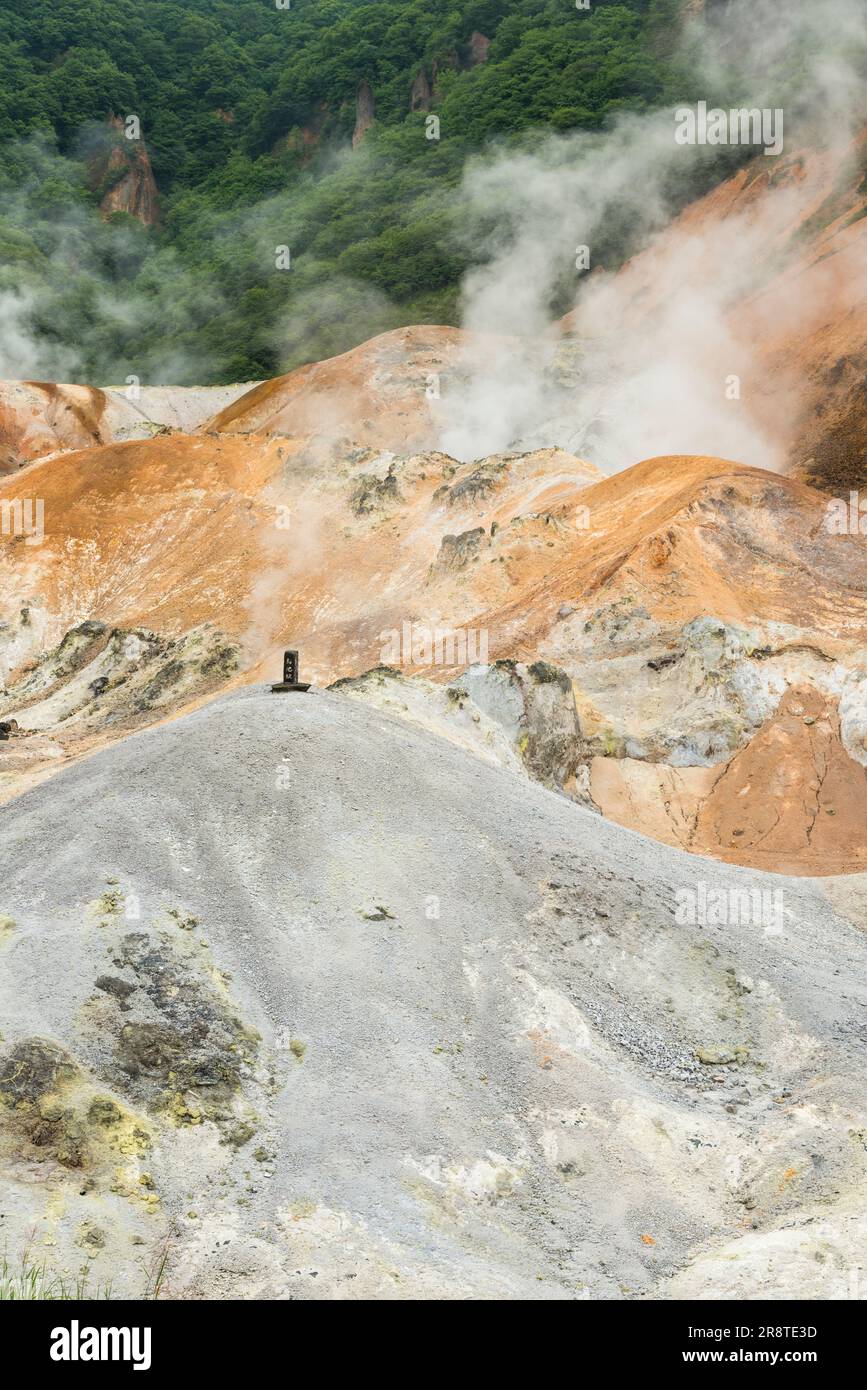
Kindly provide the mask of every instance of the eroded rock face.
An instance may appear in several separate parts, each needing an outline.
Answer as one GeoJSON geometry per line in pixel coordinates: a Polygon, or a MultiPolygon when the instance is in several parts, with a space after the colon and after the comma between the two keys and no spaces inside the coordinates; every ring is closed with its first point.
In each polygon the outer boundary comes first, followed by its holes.
{"type": "Polygon", "coordinates": [[[676,641],[662,643],[648,616],[620,608],[586,624],[607,646],[616,639],[625,651],[609,656],[597,650],[574,662],[572,674],[543,661],[528,665],[506,660],[472,666],[445,687],[451,702],[443,702],[437,684],[384,669],[334,686],[488,755],[496,747],[500,765],[514,766],[488,732],[495,726],[527,776],[614,820],[686,850],[782,872],[824,875],[848,872],[867,863],[863,818],[867,783],[867,755],[863,731],[866,707],[864,673],[786,642],[790,634],[775,632],[766,646],[753,634],[707,618],[685,625],[676,641]],[[484,719],[485,738],[455,740],[455,715],[467,708],[477,724],[484,719]]]}
{"type": "Polygon", "coordinates": [[[315,152],[322,139],[324,129],[330,114],[328,104],[322,100],[315,108],[307,124],[290,130],[286,136],[278,142],[278,147],[287,149],[299,155],[303,162],[307,162],[315,152]]]}
{"type": "Polygon", "coordinates": [[[478,559],[486,534],[483,528],[479,527],[457,535],[444,535],[436,562],[437,570],[455,573],[462,571],[474,560],[478,559]]]}
{"type": "Polygon", "coordinates": [[[727,765],[697,809],[695,830],[689,848],[713,844],[721,856],[741,862],[767,863],[788,871],[829,874],[867,863],[862,829],[865,786],[864,749],[858,762],[851,757],[842,744],[837,700],[810,686],[791,686],[753,738],[727,765]]]}
{"type": "Polygon", "coordinates": [[[445,485],[436,495],[438,501],[441,497],[449,508],[456,508],[462,505],[486,502],[496,491],[503,478],[507,465],[503,460],[492,459],[463,472],[465,475],[451,485],[445,485]]]}
{"type": "Polygon", "coordinates": [[[144,629],[114,630],[96,620],[87,620],[68,632],[56,648],[39,655],[43,629],[33,616],[40,609],[24,609],[18,624],[0,628],[0,714],[15,724],[0,753],[0,799],[68,760],[98,745],[101,740],[138,728],[221,687],[238,668],[239,649],[212,627],[189,632],[179,639],[167,639],[144,629]]]}
{"type": "Polygon", "coordinates": [[[488,714],[471,698],[462,682],[446,685],[418,677],[409,678],[393,667],[379,666],[359,676],[342,678],[329,687],[332,691],[408,721],[472,753],[484,761],[517,772],[524,772],[523,760],[518,748],[518,737],[521,726],[520,697],[516,691],[511,703],[504,705],[509,717],[504,717],[504,710],[495,706],[488,714]]]}
{"type": "Polygon", "coordinates": [[[133,139],[126,138],[124,122],[118,117],[111,116],[108,121],[109,132],[105,149],[91,161],[90,172],[91,185],[100,195],[100,211],[105,218],[117,212],[123,212],[139,220],[146,226],[155,226],[160,220],[159,195],[144,140],[140,137],[133,139]]]}
{"type": "Polygon", "coordinates": [[[488,37],[475,30],[470,37],[468,47],[470,66],[474,66],[486,63],[491,42],[488,37]]]}
{"type": "Polygon", "coordinates": [[[0,475],[13,472],[35,458],[65,448],[86,448],[107,442],[110,434],[103,422],[107,403],[105,393],[96,388],[48,383],[0,382],[0,475]]]}
{"type": "Polygon", "coordinates": [[[595,811],[589,792],[591,746],[582,735],[569,676],[544,661],[527,666],[511,661],[472,665],[446,687],[420,677],[409,679],[396,669],[384,667],[334,683],[330,689],[390,712],[432,731],[484,759],[523,774],[595,811]]]}
{"type": "Polygon", "coordinates": [[[410,111],[420,110],[425,111],[429,110],[432,99],[432,90],[425,71],[421,70],[417,75],[413,82],[410,95],[410,111]]]}
{"type": "MultiPolygon", "coordinates": [[[[99,616],[111,630],[162,632],[173,642],[219,618],[250,679],[275,677],[288,636],[304,652],[305,675],[322,683],[388,663],[409,676],[449,683],[472,664],[547,662],[570,678],[586,756],[580,763],[580,793],[614,819],[700,852],[813,873],[861,868],[860,802],[867,720],[861,672],[867,668],[867,555],[861,534],[836,534],[824,525],[826,497],[781,476],[708,457],[652,459],[605,480],[588,464],[558,449],[505,453],[465,463],[417,443],[435,433],[461,346],[450,329],[404,330],[246,393],[195,436],[171,435],[50,459],[3,484],[4,522],[36,495],[45,503],[44,539],[13,532],[0,547],[0,640],[6,672],[53,650],[84,616],[99,616]],[[741,825],[738,810],[722,803],[755,756],[788,691],[813,690],[829,713],[831,741],[823,753],[801,738],[786,743],[791,795],[779,827],[741,825]],[[841,770],[839,855],[829,858],[830,840],[815,836],[812,784],[825,757],[841,770]],[[438,647],[436,633],[456,634],[438,647]]],[[[171,691],[180,669],[169,659],[143,690],[141,711],[183,707],[171,691]]],[[[113,699],[105,671],[93,669],[84,701],[113,699]]],[[[51,740],[50,719],[69,713],[62,700],[48,704],[39,736],[51,740]]],[[[4,740],[6,769],[24,745],[18,736],[4,740]]],[[[41,767],[57,750],[45,745],[41,767]]]]}
{"type": "Polygon", "coordinates": [[[394,465],[389,465],[386,475],[380,478],[375,474],[364,474],[359,477],[352,491],[351,500],[352,509],[356,516],[380,515],[393,511],[401,499],[398,482],[394,465]]]}
{"type": "Polygon", "coordinates": [[[369,84],[365,82],[359,86],[356,99],[356,120],[352,138],[352,147],[357,148],[363,141],[367,133],[374,124],[375,114],[375,104],[373,92],[369,84]]]}
{"type": "Polygon", "coordinates": [[[451,687],[468,693],[478,708],[502,727],[517,751],[528,774],[551,789],[562,791],[587,805],[587,745],[581,731],[569,676],[563,671],[545,662],[537,662],[527,666],[517,662],[499,661],[492,665],[470,667],[451,687]]]}

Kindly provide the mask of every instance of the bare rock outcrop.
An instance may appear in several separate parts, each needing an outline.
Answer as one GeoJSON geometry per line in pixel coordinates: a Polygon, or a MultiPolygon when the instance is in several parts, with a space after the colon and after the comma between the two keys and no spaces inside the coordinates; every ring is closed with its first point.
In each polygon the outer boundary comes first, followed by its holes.
{"type": "Polygon", "coordinates": [[[456,535],[448,534],[443,536],[436,564],[440,571],[460,572],[479,557],[486,534],[484,528],[478,527],[456,535]]]}
{"type": "Polygon", "coordinates": [[[420,110],[425,111],[429,109],[432,99],[432,90],[426,74],[423,68],[417,75],[413,82],[410,95],[410,111],[416,111],[420,110]]]}
{"type": "Polygon", "coordinates": [[[105,219],[117,212],[124,212],[149,227],[157,224],[161,217],[159,194],[143,138],[127,139],[123,120],[116,116],[108,118],[108,133],[104,147],[91,161],[89,172],[91,185],[100,196],[100,212],[105,219]]]}
{"type": "MultiPolygon", "coordinates": [[[[58,645],[27,661],[21,625],[0,624],[0,723],[13,728],[0,757],[0,801],[45,773],[106,741],[144,726],[220,688],[239,666],[240,650],[213,626],[205,626],[173,639],[143,628],[113,629],[100,620],[87,619],[68,631],[58,645]]],[[[39,623],[27,613],[23,632],[39,630],[39,623]]]]}
{"type": "Polygon", "coordinates": [[[474,66],[486,63],[491,43],[491,39],[478,31],[474,31],[470,37],[468,45],[469,62],[470,66],[474,66]]]}
{"type": "Polygon", "coordinates": [[[356,120],[352,138],[352,144],[353,150],[359,146],[374,123],[375,115],[375,103],[373,91],[367,82],[362,82],[358,89],[356,99],[356,120]]]}
{"type": "Polygon", "coordinates": [[[278,147],[299,155],[303,163],[312,156],[322,140],[323,131],[329,115],[328,105],[323,101],[318,104],[305,125],[295,127],[278,142],[278,147]]]}

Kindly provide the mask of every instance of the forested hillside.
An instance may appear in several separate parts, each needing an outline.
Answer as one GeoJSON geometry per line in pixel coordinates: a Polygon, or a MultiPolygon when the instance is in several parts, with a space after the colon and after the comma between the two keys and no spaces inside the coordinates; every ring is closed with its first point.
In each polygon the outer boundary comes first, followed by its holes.
{"type": "Polygon", "coordinates": [[[453,150],[475,146],[482,137],[516,131],[541,122],[561,128],[597,124],[614,109],[658,101],[666,86],[665,39],[679,8],[677,0],[595,0],[589,12],[577,12],[570,0],[379,0],[292,0],[280,9],[280,0],[188,0],[182,4],[148,0],[32,0],[22,9],[15,0],[3,0],[0,10],[0,51],[5,79],[0,97],[0,140],[41,130],[55,133],[63,151],[73,152],[83,128],[111,112],[141,114],[157,180],[164,189],[210,188],[223,205],[279,187],[301,157],[286,136],[299,127],[315,126],[324,137],[352,135],[358,87],[367,82],[375,94],[377,123],[417,131],[419,123],[408,120],[412,84],[420,72],[430,80],[453,150]],[[491,41],[484,60],[472,39],[475,34],[491,41]]]}
{"type": "MultiPolygon", "coordinates": [[[[184,0],[27,0],[0,0],[0,208],[0,307],[5,332],[1,374],[119,381],[132,372],[146,379],[230,381],[260,377],[344,348],[382,329],[406,322],[456,322],[459,277],[485,245],[477,227],[469,236],[457,190],[467,156],[493,142],[532,144],[540,132],[601,129],[620,112],[693,97],[689,67],[674,54],[683,0],[596,0],[586,12],[569,0],[286,0],[184,0]],[[128,141],[122,123],[135,116],[142,139],[128,141]]],[[[623,252],[622,237],[612,234],[610,256],[623,252]]]]}

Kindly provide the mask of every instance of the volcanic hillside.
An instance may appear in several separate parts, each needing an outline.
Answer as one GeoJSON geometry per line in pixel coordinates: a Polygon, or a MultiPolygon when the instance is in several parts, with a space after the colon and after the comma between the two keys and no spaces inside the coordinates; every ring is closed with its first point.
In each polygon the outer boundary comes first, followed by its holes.
{"type": "Polygon", "coordinates": [[[170,429],[189,431],[201,424],[213,411],[247,392],[250,384],[224,387],[143,387],[132,381],[123,389],[39,382],[0,381],[0,475],[13,472],[35,459],[69,450],[77,450],[132,438],[147,438],[170,429]]]}
{"type": "MultiPolygon", "coordinates": [[[[858,512],[834,526],[826,493],[742,461],[665,454],[604,478],[592,461],[553,447],[501,453],[463,462],[436,449],[466,397],[479,358],[524,360],[522,345],[423,325],[389,332],[344,354],[251,388],[125,393],[18,383],[4,387],[7,465],[19,470],[0,485],[0,719],[12,725],[0,742],[0,795],[8,795],[110,739],[193,706],[229,685],[278,676],[284,646],[301,648],[303,675],[323,685],[386,665],[396,670],[345,689],[518,768],[591,809],[682,848],[788,873],[837,874],[865,865],[867,568],[858,512]]],[[[617,275],[592,275],[581,304],[546,350],[555,377],[576,349],[583,364],[547,427],[553,443],[599,406],[587,362],[611,360],[608,325],[650,360],[668,344],[678,282],[690,307],[730,252],[739,274],[724,281],[718,336],[682,342],[718,395],[726,372],[747,360],[743,397],[729,402],[750,441],[757,429],[780,465],[847,499],[860,468],[859,385],[865,341],[863,138],[846,144],[753,162],[689,208],[617,275]]]]}
{"type": "MultiPolygon", "coordinates": [[[[436,452],[404,456],[363,448],[321,450],[302,438],[178,434],[64,455],[26,468],[2,487],[6,503],[40,496],[45,508],[45,538],[8,537],[2,549],[2,654],[6,686],[0,713],[20,726],[0,751],[7,790],[110,736],[167,714],[226,684],[279,672],[279,651],[290,641],[301,649],[306,677],[324,683],[384,664],[437,680],[454,679],[468,662],[545,662],[562,672],[574,696],[555,715],[550,737],[568,737],[571,753],[558,772],[536,758],[531,770],[611,817],[684,847],[791,872],[841,872],[860,866],[867,850],[864,810],[867,721],[862,676],[867,619],[867,569],[862,538],[829,530],[824,499],[803,484],[715,459],[657,459],[601,481],[592,466],[553,449],[462,464],[436,452]],[[424,637],[441,631],[465,633],[466,645],[435,652],[424,637]],[[767,799],[748,792],[760,780],[773,790],[767,799]]],[[[523,731],[503,715],[517,748],[523,731]]]]}
{"type": "Polygon", "coordinates": [[[458,329],[427,325],[386,332],[339,356],[305,366],[276,379],[262,383],[235,399],[201,427],[205,430],[234,435],[254,433],[307,439],[309,448],[326,453],[351,447],[383,449],[404,454],[436,445],[447,409],[443,403],[457,383],[466,336],[458,329]]]}
{"type": "Polygon", "coordinates": [[[856,881],[836,908],[819,885],[710,864],[611,825],[547,790],[338,693],[280,696],[255,688],[122,742],[3,807],[3,866],[0,878],[0,1140],[5,1240],[43,1253],[52,1274],[87,1266],[90,1289],[139,1298],[168,1254],[162,1296],[302,1298],[570,1298],[845,1297],[864,1242],[864,907],[856,881]]]}

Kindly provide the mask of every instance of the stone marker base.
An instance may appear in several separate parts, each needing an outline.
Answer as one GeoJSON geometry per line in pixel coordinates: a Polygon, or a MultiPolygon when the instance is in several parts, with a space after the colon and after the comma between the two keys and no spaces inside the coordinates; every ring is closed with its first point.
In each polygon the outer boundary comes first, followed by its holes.
{"type": "Polygon", "coordinates": [[[285,683],[281,682],[271,686],[272,693],[307,692],[310,688],[310,683],[285,683]]]}

